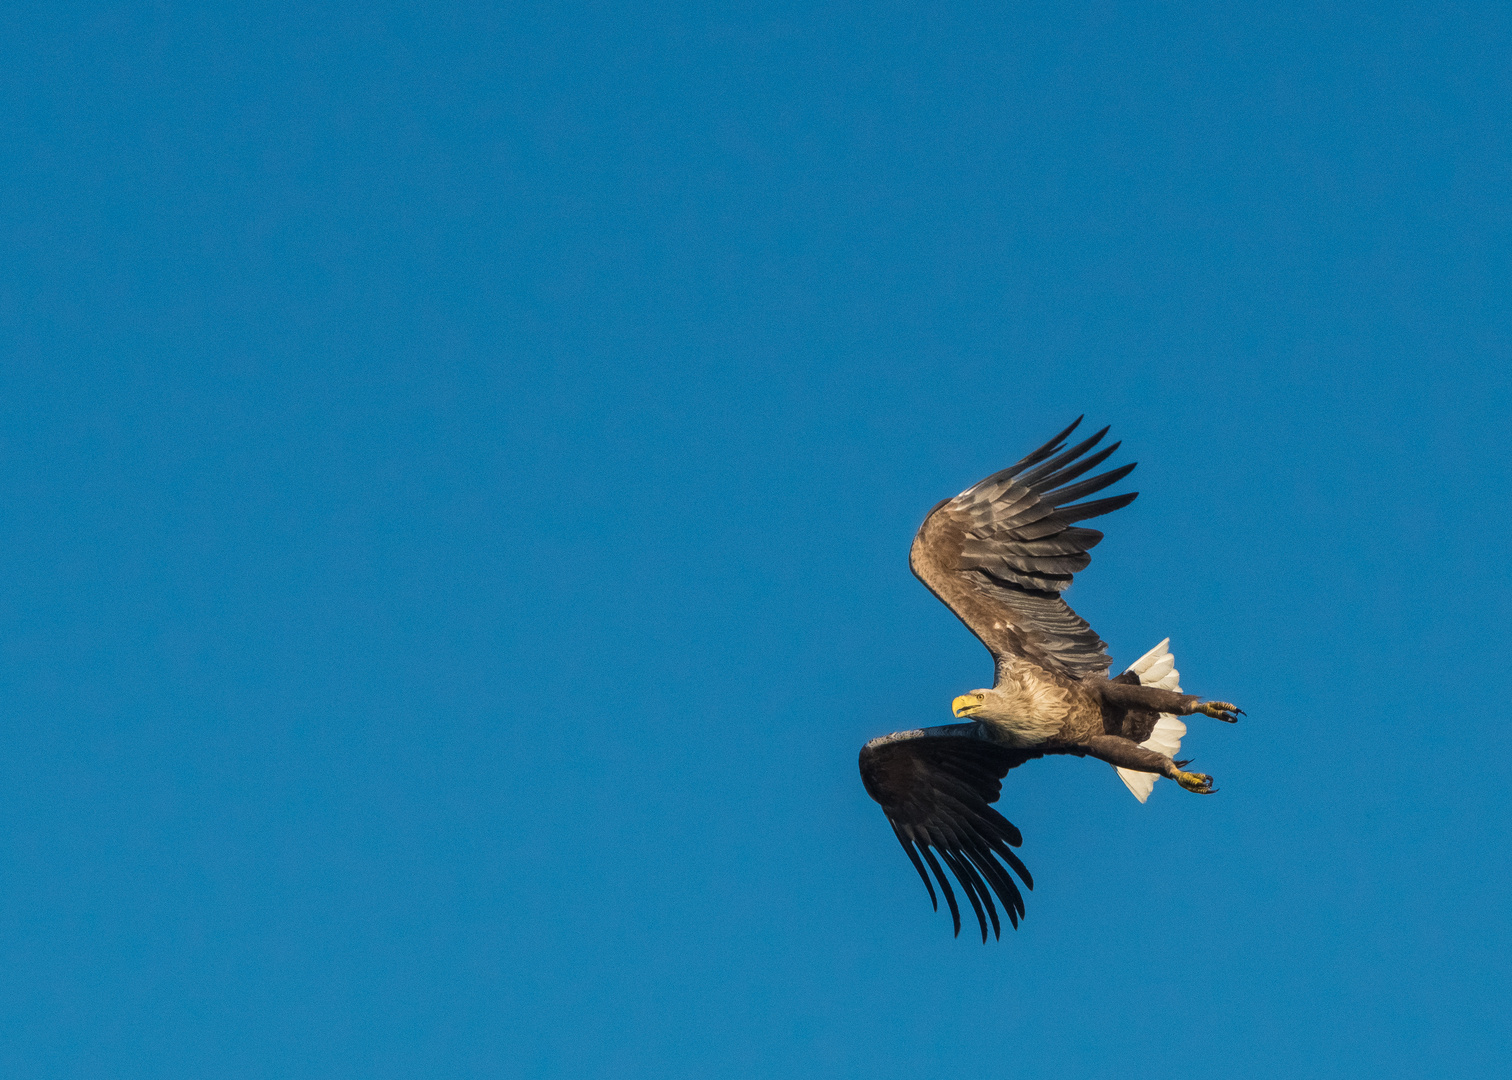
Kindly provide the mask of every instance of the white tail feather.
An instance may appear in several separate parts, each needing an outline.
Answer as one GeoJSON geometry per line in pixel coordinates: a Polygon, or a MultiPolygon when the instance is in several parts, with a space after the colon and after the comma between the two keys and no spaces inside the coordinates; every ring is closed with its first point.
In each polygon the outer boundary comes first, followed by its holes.
{"type": "MultiPolygon", "coordinates": [[[[1138,675],[1142,684],[1180,693],[1179,673],[1175,668],[1174,657],[1168,649],[1168,637],[1137,660],[1127,669],[1138,675]]],[[[1174,757],[1179,751],[1182,737],[1187,733],[1186,725],[1174,715],[1161,713],[1150,737],[1140,745],[1169,757],[1174,757]]],[[[1144,804],[1153,788],[1158,775],[1115,767],[1119,776],[1138,800],[1144,804]]]]}

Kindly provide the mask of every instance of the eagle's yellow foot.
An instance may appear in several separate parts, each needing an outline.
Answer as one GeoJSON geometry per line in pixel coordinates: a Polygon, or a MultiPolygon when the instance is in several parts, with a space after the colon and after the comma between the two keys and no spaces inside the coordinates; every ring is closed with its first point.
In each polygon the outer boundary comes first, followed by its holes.
{"type": "Polygon", "coordinates": [[[1231,703],[1214,701],[1202,702],[1197,707],[1197,711],[1207,716],[1231,723],[1236,723],[1239,715],[1245,715],[1243,711],[1231,703]]]}
{"type": "Polygon", "coordinates": [[[1174,778],[1186,790],[1204,794],[1213,793],[1217,790],[1212,787],[1212,777],[1208,775],[1178,770],[1174,778]]]}

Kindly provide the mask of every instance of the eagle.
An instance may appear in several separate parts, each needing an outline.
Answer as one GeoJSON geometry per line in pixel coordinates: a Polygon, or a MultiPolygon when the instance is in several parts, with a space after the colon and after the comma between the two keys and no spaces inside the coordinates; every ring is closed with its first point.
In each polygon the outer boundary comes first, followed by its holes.
{"type": "Polygon", "coordinates": [[[1110,764],[1142,804],[1163,775],[1190,792],[1213,794],[1212,776],[1183,770],[1189,762],[1174,759],[1187,728],[1178,717],[1198,713],[1233,724],[1243,712],[1233,704],[1182,694],[1168,637],[1113,679],[1105,641],[1061,599],[1076,572],[1085,569],[1103,533],[1077,524],[1126,507],[1138,492],[1078,502],[1123,480],[1136,466],[1132,462],[1081,480],[1120,448],[1119,441],[1089,454],[1108,435],[1108,427],[1065,449],[1081,418],[1018,462],[933,507],[911,543],[910,566],[916,576],[989,649],[995,664],[995,684],[953,698],[952,715],[967,722],[897,732],[867,741],[859,756],[865,790],[880,805],[938,912],[937,881],[959,937],[962,917],[947,869],[977,916],[985,944],[989,921],[995,938],[1002,938],[995,897],[1015,929],[1026,910],[1016,879],[1032,890],[1033,877],[1013,849],[1022,845],[1021,831],[993,808],[1007,772],[1033,759],[1055,754],[1097,758],[1110,764]]]}

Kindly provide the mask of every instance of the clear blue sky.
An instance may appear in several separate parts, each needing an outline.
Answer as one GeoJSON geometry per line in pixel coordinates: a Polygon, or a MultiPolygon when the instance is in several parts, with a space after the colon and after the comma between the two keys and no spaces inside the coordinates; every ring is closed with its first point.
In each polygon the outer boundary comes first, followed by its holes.
{"type": "Polygon", "coordinates": [[[9,5],[0,46],[0,557],[0,1074],[32,1078],[729,1078],[1493,1076],[1512,1054],[1509,1014],[1509,409],[1512,399],[1512,16],[1505,4],[459,4],[194,5],[9,5]],[[987,653],[907,572],[906,548],[925,511],[1083,414],[1123,438],[1141,500],[1119,514],[1070,597],[1124,664],[1169,635],[1188,691],[1238,701],[1250,715],[1235,728],[1197,718],[1186,747],[1223,790],[1203,799],[1162,783],[1144,807],[1099,762],[1041,761],[1011,774],[1002,800],[1037,879],[1024,928],[988,946],[949,934],[855,773],[868,736],[948,720],[950,698],[991,679],[987,653]]]}

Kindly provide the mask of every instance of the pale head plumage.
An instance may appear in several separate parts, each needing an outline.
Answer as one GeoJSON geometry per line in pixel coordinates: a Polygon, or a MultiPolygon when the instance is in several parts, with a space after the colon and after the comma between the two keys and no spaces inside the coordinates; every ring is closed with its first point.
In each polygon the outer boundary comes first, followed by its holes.
{"type": "Polygon", "coordinates": [[[988,737],[1005,745],[1022,747],[1040,744],[1057,735],[1067,715],[1067,695],[1063,689],[1047,681],[1002,679],[994,688],[980,688],[955,698],[952,703],[953,714],[958,718],[968,718],[981,722],[988,737]]]}

